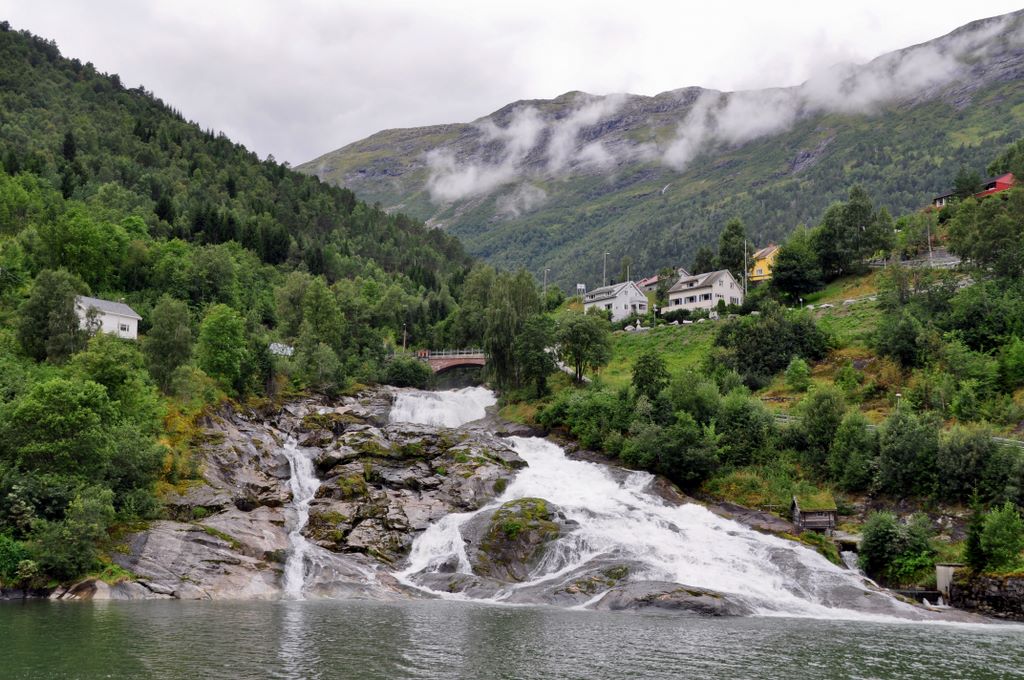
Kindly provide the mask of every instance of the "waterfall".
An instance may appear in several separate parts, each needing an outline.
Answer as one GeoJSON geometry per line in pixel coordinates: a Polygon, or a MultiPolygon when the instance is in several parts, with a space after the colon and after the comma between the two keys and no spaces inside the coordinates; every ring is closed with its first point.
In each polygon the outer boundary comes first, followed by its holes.
{"type": "Polygon", "coordinates": [[[466,423],[486,417],[486,408],[498,403],[494,393],[482,387],[470,387],[460,389],[432,392],[414,390],[398,392],[390,417],[391,421],[423,424],[444,427],[457,427],[466,423]]]}
{"type": "MultiPolygon", "coordinates": [[[[665,581],[717,591],[743,602],[760,615],[832,618],[873,618],[876,613],[910,615],[913,608],[877,592],[857,574],[833,564],[813,550],[795,542],[759,532],[714,514],[699,504],[672,505],[649,491],[655,477],[645,472],[622,473],[601,464],[570,460],[559,446],[542,438],[510,437],[510,444],[528,464],[496,501],[474,513],[451,514],[431,526],[414,542],[406,568],[396,575],[405,583],[429,589],[416,579],[441,572],[472,573],[461,528],[477,514],[490,511],[509,500],[526,497],[542,498],[558,507],[576,527],[552,543],[526,583],[511,585],[494,595],[494,600],[515,602],[517,594],[549,584],[557,587],[560,578],[609,560],[630,564],[630,580],[665,581]]],[[[402,419],[429,412],[433,418],[444,407],[460,410],[462,396],[451,400],[442,394],[406,393],[402,419]]]]}
{"type": "Polygon", "coordinates": [[[312,460],[299,449],[295,438],[289,436],[282,450],[289,462],[291,474],[289,483],[292,493],[292,508],[295,513],[294,522],[289,531],[289,552],[284,571],[283,588],[285,597],[302,600],[307,570],[307,558],[313,546],[302,533],[308,522],[310,505],[321,483],[315,474],[312,460]]]}

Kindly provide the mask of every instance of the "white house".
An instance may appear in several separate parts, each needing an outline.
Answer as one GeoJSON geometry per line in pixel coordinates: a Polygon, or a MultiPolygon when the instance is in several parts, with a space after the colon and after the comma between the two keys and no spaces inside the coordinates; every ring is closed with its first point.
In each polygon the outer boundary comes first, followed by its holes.
{"type": "Polygon", "coordinates": [[[742,305],[744,296],[742,287],[727,269],[689,276],[682,276],[669,290],[669,302],[663,311],[667,312],[681,309],[692,310],[714,310],[720,301],[733,305],[742,305]]]}
{"type": "Polygon", "coordinates": [[[122,338],[136,340],[138,335],[138,322],[142,319],[134,310],[124,303],[110,301],[79,295],[76,299],[76,308],[82,328],[92,328],[101,332],[114,334],[122,338]]]}
{"type": "Polygon", "coordinates": [[[594,308],[611,310],[611,320],[616,321],[624,319],[633,314],[646,314],[648,310],[648,298],[635,282],[630,281],[622,283],[601,287],[587,293],[584,297],[584,310],[588,311],[594,308]]]}

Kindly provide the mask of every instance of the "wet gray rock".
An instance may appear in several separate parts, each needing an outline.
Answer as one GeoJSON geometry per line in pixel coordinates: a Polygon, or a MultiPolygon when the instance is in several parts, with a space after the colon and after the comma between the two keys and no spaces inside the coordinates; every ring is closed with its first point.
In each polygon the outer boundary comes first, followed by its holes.
{"type": "Polygon", "coordinates": [[[638,581],[613,587],[598,601],[593,605],[594,609],[609,610],[613,611],[654,609],[667,610],[677,613],[686,613],[704,616],[743,616],[752,614],[753,610],[749,606],[731,599],[726,595],[711,590],[690,587],[676,583],[657,581],[638,581]]]}
{"type": "Polygon", "coordinates": [[[504,582],[522,582],[528,580],[531,572],[544,558],[548,544],[574,529],[575,523],[567,519],[558,507],[539,498],[521,498],[506,502],[492,511],[479,514],[462,527],[462,534],[468,545],[467,552],[475,574],[504,582]]]}
{"type": "Polygon", "coordinates": [[[416,535],[449,513],[478,509],[499,495],[524,463],[505,441],[482,431],[466,431],[386,422],[393,396],[384,389],[334,402],[307,399],[275,409],[243,410],[224,409],[203,421],[203,432],[193,442],[203,478],[184,482],[165,497],[168,521],[155,522],[147,529],[128,536],[125,553],[114,553],[113,560],[139,578],[129,586],[97,585],[92,597],[175,597],[185,599],[262,599],[278,597],[289,544],[287,532],[292,523],[290,467],[282,448],[289,437],[295,437],[302,453],[313,460],[321,481],[304,534],[318,547],[307,583],[311,592],[378,596],[402,589],[382,576],[382,568],[396,565],[408,552],[416,535]]]}

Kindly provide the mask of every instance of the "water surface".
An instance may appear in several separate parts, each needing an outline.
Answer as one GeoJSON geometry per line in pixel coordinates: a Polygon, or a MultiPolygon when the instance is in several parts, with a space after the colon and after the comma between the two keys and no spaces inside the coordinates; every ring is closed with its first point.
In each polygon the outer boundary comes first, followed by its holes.
{"type": "Polygon", "coordinates": [[[182,601],[0,604],[1,678],[359,678],[367,680],[417,678],[591,678],[597,680],[631,678],[928,678],[1019,678],[1024,668],[1024,632],[1016,626],[925,625],[758,618],[698,619],[667,615],[571,611],[547,607],[514,607],[429,600],[391,603],[361,601],[187,602],[182,601]]]}

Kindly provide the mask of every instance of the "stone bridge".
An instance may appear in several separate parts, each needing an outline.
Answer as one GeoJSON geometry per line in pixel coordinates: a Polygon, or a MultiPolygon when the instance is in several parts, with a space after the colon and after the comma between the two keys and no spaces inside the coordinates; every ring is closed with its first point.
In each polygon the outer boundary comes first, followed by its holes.
{"type": "Polygon", "coordinates": [[[416,353],[417,358],[428,363],[435,374],[454,368],[465,366],[486,366],[486,355],[482,349],[462,349],[460,350],[421,350],[416,353]]]}

